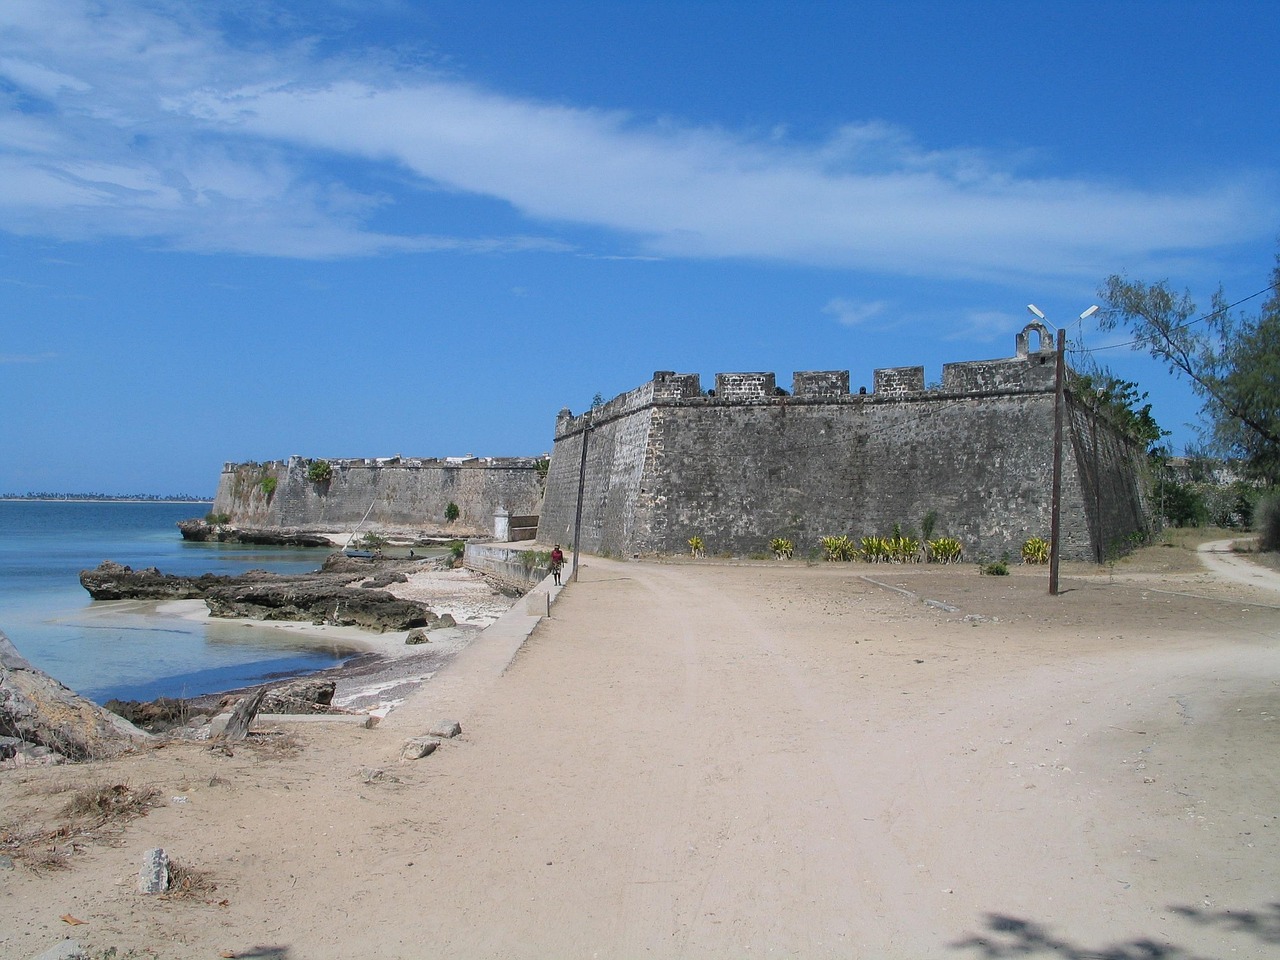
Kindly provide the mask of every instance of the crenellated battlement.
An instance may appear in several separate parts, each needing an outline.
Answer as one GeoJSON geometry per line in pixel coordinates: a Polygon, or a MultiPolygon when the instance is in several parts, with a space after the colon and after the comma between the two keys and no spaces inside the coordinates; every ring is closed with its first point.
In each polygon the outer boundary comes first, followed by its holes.
{"type": "Polygon", "coordinates": [[[793,374],[790,391],[779,387],[775,372],[717,372],[713,388],[703,391],[699,374],[656,370],[651,381],[577,417],[568,408],[561,410],[556,422],[556,437],[569,435],[651,406],[773,404],[817,403],[821,404],[894,402],[909,399],[975,397],[1013,392],[1041,393],[1054,390],[1055,355],[1049,331],[1040,323],[1030,323],[1016,336],[1014,357],[943,364],[940,383],[927,387],[924,366],[912,366],[874,369],[870,393],[864,386],[852,393],[850,370],[798,371],[793,374]],[[1037,340],[1034,352],[1029,348],[1034,336],[1037,340]]]}
{"type": "MultiPolygon", "coordinates": [[[[861,384],[854,393],[849,370],[796,371],[787,391],[773,372],[719,372],[708,390],[698,375],[658,370],[651,381],[575,418],[567,408],[558,417],[538,536],[546,542],[570,540],[580,529],[584,549],[622,555],[682,552],[692,536],[707,543],[708,552],[765,553],[772,537],[788,537],[802,551],[814,551],[821,536],[887,535],[896,527],[911,529],[929,517],[937,533],[960,541],[967,557],[1015,555],[1027,537],[1049,535],[1057,356],[1047,329],[1036,322],[1018,334],[1013,357],[944,364],[939,381],[928,383],[923,365],[875,369],[870,392],[861,384]]],[[[1099,559],[1108,545],[1147,528],[1140,469],[1143,451],[1068,392],[1061,537],[1064,558],[1099,559]]]]}

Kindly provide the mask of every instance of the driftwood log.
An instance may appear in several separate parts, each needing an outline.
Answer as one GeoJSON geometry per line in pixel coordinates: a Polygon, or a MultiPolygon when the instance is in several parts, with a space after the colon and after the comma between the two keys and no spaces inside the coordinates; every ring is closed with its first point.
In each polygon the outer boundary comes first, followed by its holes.
{"type": "Polygon", "coordinates": [[[264,698],[267,693],[267,687],[261,687],[252,694],[241,699],[235,708],[221,736],[222,740],[232,742],[246,739],[249,728],[260,709],[264,698]]]}
{"type": "Polygon", "coordinates": [[[70,760],[77,761],[112,756],[149,739],[149,735],[69,689],[22,657],[7,636],[0,632],[0,738],[5,744],[5,759],[34,747],[42,747],[70,760]]]}

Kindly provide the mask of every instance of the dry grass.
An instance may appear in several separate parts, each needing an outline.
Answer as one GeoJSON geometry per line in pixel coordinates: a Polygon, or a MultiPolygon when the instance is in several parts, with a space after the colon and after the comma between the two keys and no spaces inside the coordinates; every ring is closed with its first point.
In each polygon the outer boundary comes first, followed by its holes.
{"type": "Polygon", "coordinates": [[[125,784],[105,784],[78,788],[64,787],[50,791],[54,793],[72,792],[54,823],[35,827],[10,824],[0,828],[0,851],[34,870],[56,870],[69,866],[71,856],[88,844],[101,841],[115,833],[127,823],[144,815],[157,804],[158,791],[151,787],[132,788],[125,784]]]}
{"type": "Polygon", "coordinates": [[[123,823],[142,816],[157,804],[158,790],[150,787],[132,788],[125,784],[115,784],[82,788],[75,791],[65,806],[63,813],[68,818],[95,822],[99,827],[108,823],[123,823]]]}
{"type": "Polygon", "coordinates": [[[163,896],[174,899],[205,899],[217,889],[211,873],[193,868],[176,860],[169,861],[169,881],[168,890],[163,896]]]}
{"type": "Polygon", "coordinates": [[[289,759],[302,754],[303,742],[297,733],[287,730],[270,730],[272,731],[251,732],[240,745],[248,747],[257,759],[289,759]]]}

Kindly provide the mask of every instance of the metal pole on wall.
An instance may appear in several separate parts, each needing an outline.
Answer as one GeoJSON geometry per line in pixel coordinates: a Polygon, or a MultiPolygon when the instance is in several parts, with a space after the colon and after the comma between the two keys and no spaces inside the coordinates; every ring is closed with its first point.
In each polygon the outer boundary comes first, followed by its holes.
{"type": "Polygon", "coordinates": [[[570,575],[570,580],[574,582],[578,581],[580,533],[583,507],[588,442],[594,411],[590,411],[587,415],[582,434],[579,482],[574,528],[573,549],[573,565],[570,575]]]}
{"type": "Polygon", "coordinates": [[[1060,524],[1065,376],[1065,330],[1059,329],[1057,333],[1057,345],[1055,378],[1053,459],[1049,572],[1049,594],[1056,597],[1059,593],[1060,524]]]}

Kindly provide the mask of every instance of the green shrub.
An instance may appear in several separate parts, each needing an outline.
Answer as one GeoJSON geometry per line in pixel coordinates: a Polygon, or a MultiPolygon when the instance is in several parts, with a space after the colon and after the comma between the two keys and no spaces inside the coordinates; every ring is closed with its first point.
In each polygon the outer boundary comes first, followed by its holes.
{"type": "Polygon", "coordinates": [[[465,551],[465,542],[461,540],[452,540],[447,545],[449,551],[454,560],[462,559],[465,551]]]}
{"type": "Polygon", "coordinates": [[[259,485],[265,496],[269,499],[272,497],[278,486],[278,479],[273,476],[266,476],[260,480],[259,485]]]}
{"type": "Polygon", "coordinates": [[[369,531],[362,536],[358,542],[358,546],[370,551],[377,552],[387,545],[388,541],[386,537],[373,531],[369,531]]]}
{"type": "Polygon", "coordinates": [[[846,536],[830,536],[820,538],[819,544],[822,549],[824,559],[831,562],[842,561],[850,561],[856,558],[858,552],[857,548],[850,538],[846,536]]]}
{"type": "Polygon", "coordinates": [[[1170,478],[1163,482],[1160,494],[1160,509],[1165,519],[1174,527],[1196,527],[1205,525],[1208,521],[1208,511],[1201,492],[1194,483],[1181,483],[1170,478]]]}
{"type": "Polygon", "coordinates": [[[771,539],[769,547],[774,553],[775,558],[780,559],[792,559],[794,552],[794,544],[790,539],[778,537],[771,539]]]}
{"type": "Polygon", "coordinates": [[[538,568],[549,568],[551,555],[549,551],[524,550],[519,553],[519,557],[522,565],[526,570],[531,571],[538,568]]]}
{"type": "Polygon", "coordinates": [[[309,465],[307,471],[307,480],[313,483],[320,484],[329,482],[331,480],[333,473],[332,465],[326,460],[314,460],[309,465]]]}
{"type": "Polygon", "coordinates": [[[921,524],[921,539],[927,543],[933,538],[933,534],[937,524],[938,516],[937,511],[931,509],[923,518],[921,524]]]}
{"type": "Polygon", "coordinates": [[[1050,557],[1050,543],[1041,537],[1033,537],[1025,541],[1021,549],[1022,561],[1027,564],[1048,564],[1050,557]]]}
{"type": "Polygon", "coordinates": [[[866,536],[861,539],[860,555],[864,560],[875,563],[882,562],[888,562],[891,556],[889,544],[889,539],[877,536],[866,536]]]}
{"type": "Polygon", "coordinates": [[[209,512],[204,518],[207,524],[218,526],[222,526],[230,523],[230,516],[226,513],[219,513],[209,512]]]}
{"type": "Polygon", "coordinates": [[[1259,499],[1253,508],[1252,527],[1258,532],[1260,550],[1273,551],[1280,550],[1280,492],[1273,492],[1259,499]]]}
{"type": "Polygon", "coordinates": [[[928,549],[927,559],[931,562],[947,564],[957,562],[961,559],[962,547],[959,541],[952,538],[943,537],[928,541],[927,545],[928,549]]]}
{"type": "Polygon", "coordinates": [[[979,566],[980,573],[987,575],[998,576],[1005,576],[1010,575],[1006,560],[999,560],[979,566]]]}
{"type": "Polygon", "coordinates": [[[884,541],[889,561],[897,563],[918,562],[920,554],[920,541],[913,537],[908,535],[899,535],[884,541]]]}
{"type": "Polygon", "coordinates": [[[447,522],[454,522],[460,517],[460,509],[456,503],[451,500],[447,505],[445,511],[445,518],[447,522]]]}

